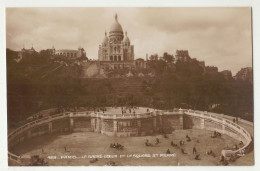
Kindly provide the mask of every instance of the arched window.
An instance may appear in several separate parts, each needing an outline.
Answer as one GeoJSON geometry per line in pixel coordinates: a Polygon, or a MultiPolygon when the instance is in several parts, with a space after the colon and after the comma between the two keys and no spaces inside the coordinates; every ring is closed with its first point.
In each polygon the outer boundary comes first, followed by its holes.
{"type": "Polygon", "coordinates": [[[114,56],[114,61],[117,61],[117,56],[114,56]]]}
{"type": "Polygon", "coordinates": [[[113,61],[113,56],[110,56],[110,61],[113,61]]]}
{"type": "Polygon", "coordinates": [[[121,61],[121,56],[119,55],[118,57],[118,61],[121,61]]]}

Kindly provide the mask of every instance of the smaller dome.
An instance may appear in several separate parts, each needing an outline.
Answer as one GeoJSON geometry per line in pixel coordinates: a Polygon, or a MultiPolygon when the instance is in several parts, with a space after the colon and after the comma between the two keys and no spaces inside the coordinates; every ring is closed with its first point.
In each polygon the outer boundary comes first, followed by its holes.
{"type": "Polygon", "coordinates": [[[105,37],[103,39],[102,43],[108,43],[108,39],[106,31],[105,33],[105,37]]]}
{"type": "Polygon", "coordinates": [[[127,43],[125,42],[130,43],[130,40],[127,35],[127,32],[125,32],[125,35],[123,41],[123,42],[127,43]]]}

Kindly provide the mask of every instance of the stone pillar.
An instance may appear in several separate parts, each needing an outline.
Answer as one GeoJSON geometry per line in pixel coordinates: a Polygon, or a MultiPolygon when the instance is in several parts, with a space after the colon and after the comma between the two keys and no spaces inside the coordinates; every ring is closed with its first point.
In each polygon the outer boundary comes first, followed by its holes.
{"type": "Polygon", "coordinates": [[[139,120],[141,119],[137,120],[137,125],[140,130],[141,126],[141,120],[139,120]]]}
{"type": "Polygon", "coordinates": [[[153,117],[153,129],[156,130],[157,130],[157,121],[156,117],[153,117]]]}
{"type": "Polygon", "coordinates": [[[179,120],[180,124],[182,130],[183,128],[183,123],[184,125],[183,120],[183,114],[179,117],[179,120]]]}
{"type": "Polygon", "coordinates": [[[96,131],[95,129],[96,132],[100,132],[100,119],[98,118],[96,118],[96,131]]]}
{"type": "Polygon", "coordinates": [[[222,119],[222,134],[225,134],[225,125],[226,123],[224,118],[223,118],[223,114],[222,117],[223,121],[222,119]]]}
{"type": "Polygon", "coordinates": [[[160,114],[159,118],[160,128],[163,129],[162,116],[160,114]]]}
{"type": "Polygon", "coordinates": [[[70,118],[70,130],[72,133],[74,126],[74,119],[72,118],[70,118]]]}
{"type": "Polygon", "coordinates": [[[49,122],[48,125],[48,132],[51,133],[52,133],[52,122],[49,122]]]}
{"type": "Polygon", "coordinates": [[[201,129],[203,129],[205,128],[205,122],[204,118],[201,118],[201,127],[200,125],[201,129]]]}
{"type": "Polygon", "coordinates": [[[139,118],[137,121],[138,133],[138,135],[141,135],[141,120],[139,118]]]}
{"type": "Polygon", "coordinates": [[[118,121],[114,120],[113,123],[113,130],[114,132],[118,132],[118,121]]]}
{"type": "Polygon", "coordinates": [[[91,130],[94,131],[95,131],[95,126],[96,126],[95,122],[95,118],[91,118],[91,130]]]}
{"type": "Polygon", "coordinates": [[[31,138],[31,130],[28,130],[27,133],[27,138],[31,138]]]}

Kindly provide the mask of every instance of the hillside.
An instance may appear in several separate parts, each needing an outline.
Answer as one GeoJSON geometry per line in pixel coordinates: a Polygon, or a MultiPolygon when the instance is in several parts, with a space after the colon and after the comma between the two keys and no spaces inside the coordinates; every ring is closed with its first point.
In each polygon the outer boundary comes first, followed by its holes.
{"type": "Polygon", "coordinates": [[[188,108],[211,111],[241,117],[253,121],[253,86],[250,82],[235,80],[231,78],[227,80],[220,72],[213,75],[205,74],[196,60],[184,63],[182,62],[173,63],[161,60],[155,61],[149,61],[149,68],[141,70],[124,70],[110,71],[107,77],[100,77],[100,71],[96,72],[98,68],[97,63],[92,63],[80,65],[65,58],[55,59],[40,53],[32,54],[26,54],[21,61],[17,63],[14,59],[18,56],[16,52],[7,49],[7,82],[8,114],[8,123],[9,127],[15,126],[16,123],[41,110],[59,107],[77,107],[86,106],[90,107],[113,106],[131,105],[138,106],[147,106],[162,109],[170,109],[175,107],[188,108]],[[87,73],[96,76],[95,78],[88,78],[83,75],[87,73]],[[93,66],[94,70],[87,71],[86,66],[93,66]],[[129,71],[134,75],[130,77],[125,76],[129,71]],[[144,76],[139,77],[137,73],[144,73],[144,76]],[[149,73],[154,73],[154,76],[149,76],[149,73]],[[121,76],[116,78],[119,74],[121,76]]]}

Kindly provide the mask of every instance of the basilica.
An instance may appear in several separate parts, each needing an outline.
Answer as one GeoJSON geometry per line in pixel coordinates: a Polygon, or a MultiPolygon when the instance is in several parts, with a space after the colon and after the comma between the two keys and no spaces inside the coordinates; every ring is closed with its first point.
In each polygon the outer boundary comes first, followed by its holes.
{"type": "Polygon", "coordinates": [[[118,21],[118,17],[116,13],[115,15],[115,19],[111,26],[109,31],[109,35],[108,36],[106,32],[101,44],[99,45],[98,58],[103,69],[114,69],[131,68],[135,67],[134,56],[134,47],[135,46],[131,45],[130,40],[126,31],[124,35],[124,33],[121,25],[118,21]]]}

